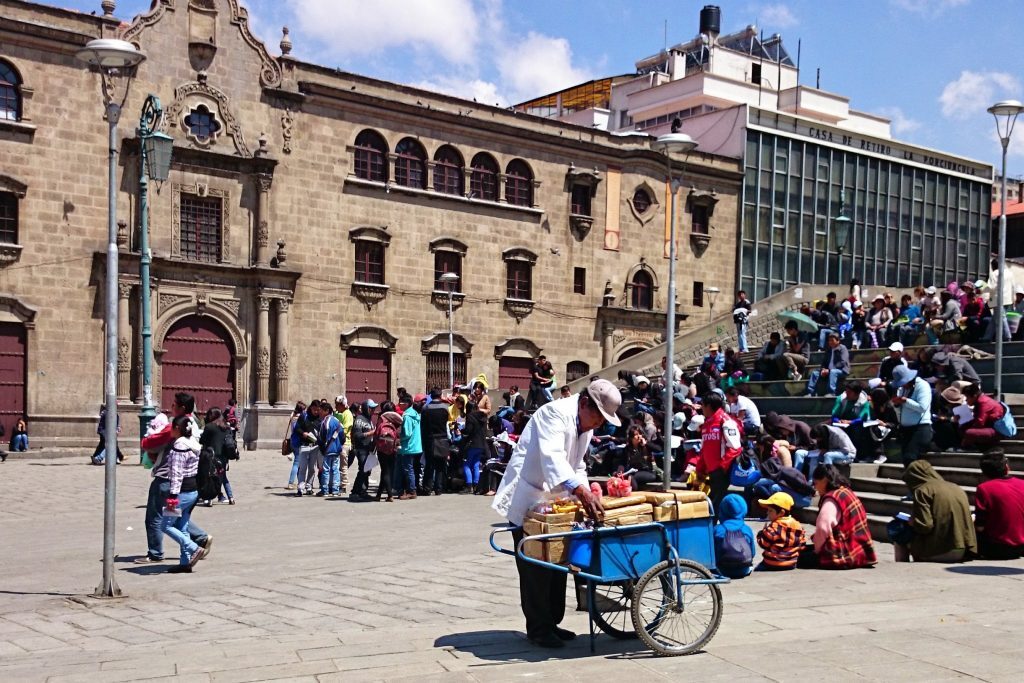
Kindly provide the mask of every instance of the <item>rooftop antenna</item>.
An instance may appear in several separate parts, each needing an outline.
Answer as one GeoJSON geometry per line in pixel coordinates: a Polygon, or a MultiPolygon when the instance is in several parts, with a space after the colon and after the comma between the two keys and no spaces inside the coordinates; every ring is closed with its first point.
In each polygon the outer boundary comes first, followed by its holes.
{"type": "Polygon", "coordinates": [[[663,41],[664,45],[662,50],[667,53],[667,40],[668,22],[666,18],[663,23],[663,41]]]}
{"type": "Polygon", "coordinates": [[[796,107],[795,111],[796,115],[799,115],[799,97],[800,75],[801,53],[801,39],[798,39],[798,53],[796,67],[796,71],[797,96],[795,99],[796,107]]]}
{"type": "Polygon", "coordinates": [[[821,70],[819,66],[816,70],[816,89],[820,90],[820,72],[821,70]]]}

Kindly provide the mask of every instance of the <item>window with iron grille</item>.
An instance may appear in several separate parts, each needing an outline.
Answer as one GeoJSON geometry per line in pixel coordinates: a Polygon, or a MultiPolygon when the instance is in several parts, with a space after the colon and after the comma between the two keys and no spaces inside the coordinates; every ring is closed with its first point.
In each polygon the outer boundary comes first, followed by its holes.
{"type": "Polygon", "coordinates": [[[385,266],[384,245],[378,242],[366,240],[355,241],[355,281],[361,283],[381,285],[385,285],[385,266]]]}
{"type": "Polygon", "coordinates": [[[507,298],[531,301],[532,289],[532,265],[526,261],[512,259],[507,261],[507,298]]]}
{"type": "Polygon", "coordinates": [[[638,270],[632,280],[632,289],[631,296],[632,308],[640,310],[651,310],[653,307],[653,281],[651,275],[644,270],[638,270]]]}
{"type": "Polygon", "coordinates": [[[692,208],[692,232],[695,234],[708,235],[709,211],[708,207],[702,204],[694,204],[692,208]]]}
{"type": "Polygon", "coordinates": [[[180,253],[185,259],[215,263],[221,261],[223,203],[220,197],[201,197],[197,195],[183,193],[181,197],[180,212],[180,253]]]}
{"type": "Polygon", "coordinates": [[[381,135],[371,130],[364,130],[357,136],[354,146],[354,172],[357,177],[368,180],[382,182],[386,181],[388,177],[387,156],[388,146],[381,135]]]}
{"type": "Polygon", "coordinates": [[[21,81],[13,67],[7,63],[0,60],[0,120],[17,121],[21,119],[21,81]]]}
{"type": "Polygon", "coordinates": [[[461,292],[462,262],[462,255],[451,251],[439,250],[434,253],[434,290],[447,292],[450,291],[457,293],[461,292]],[[459,277],[458,281],[449,283],[441,281],[441,276],[446,273],[453,273],[459,277]]]}
{"type": "Polygon", "coordinates": [[[471,166],[470,189],[472,198],[490,201],[498,201],[498,165],[490,155],[483,153],[479,153],[473,158],[471,166]]]}
{"type": "Polygon", "coordinates": [[[702,282],[696,281],[693,284],[693,306],[698,307],[704,307],[704,286],[702,282]]]}
{"type": "Polygon", "coordinates": [[[566,367],[565,380],[566,382],[570,382],[587,377],[590,373],[589,365],[585,362],[581,361],[573,361],[568,363],[566,367]]]}
{"type": "MultiPolygon", "coordinates": [[[[427,353],[426,362],[426,370],[424,387],[447,387],[449,383],[449,354],[445,351],[436,351],[427,353]]],[[[456,351],[453,355],[454,380],[456,384],[462,385],[466,384],[467,368],[466,356],[456,351]]]]}
{"type": "Polygon", "coordinates": [[[506,170],[506,187],[505,196],[507,203],[519,206],[533,206],[533,192],[532,173],[527,165],[522,160],[512,160],[506,170]]]}
{"type": "Polygon", "coordinates": [[[443,146],[436,153],[434,159],[435,163],[434,170],[434,190],[441,193],[461,196],[464,192],[464,178],[462,158],[456,150],[449,146],[443,146]]]}
{"type": "Polygon", "coordinates": [[[644,188],[639,188],[634,192],[632,200],[634,209],[639,214],[646,213],[652,203],[652,198],[644,188]]]}
{"type": "Polygon", "coordinates": [[[576,215],[587,216],[591,216],[592,206],[591,188],[587,185],[576,184],[572,186],[571,197],[571,213],[576,215]]]}
{"type": "Polygon", "coordinates": [[[15,194],[8,192],[0,192],[0,243],[9,244],[18,244],[18,199],[15,194]]]}
{"type": "Polygon", "coordinates": [[[425,162],[426,154],[421,144],[412,138],[406,138],[399,142],[395,149],[396,155],[394,172],[395,184],[424,190],[426,186],[425,162]]]}
{"type": "Polygon", "coordinates": [[[573,278],[573,290],[574,294],[586,295],[586,269],[581,267],[574,267],[573,278]]]}

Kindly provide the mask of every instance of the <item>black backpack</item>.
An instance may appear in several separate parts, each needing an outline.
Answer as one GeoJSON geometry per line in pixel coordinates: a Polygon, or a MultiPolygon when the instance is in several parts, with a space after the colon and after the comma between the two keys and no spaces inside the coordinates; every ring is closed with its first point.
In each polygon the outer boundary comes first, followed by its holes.
{"type": "Polygon", "coordinates": [[[235,431],[231,429],[224,429],[224,439],[222,449],[222,457],[225,461],[232,460],[240,460],[240,454],[237,445],[235,431]]]}
{"type": "Polygon", "coordinates": [[[753,558],[753,550],[748,540],[742,531],[738,530],[727,530],[719,546],[719,552],[716,558],[718,566],[748,566],[752,564],[753,558]]]}
{"type": "Polygon", "coordinates": [[[199,500],[210,500],[220,495],[222,481],[217,473],[218,467],[213,449],[209,447],[203,447],[200,452],[196,481],[199,500]]]}

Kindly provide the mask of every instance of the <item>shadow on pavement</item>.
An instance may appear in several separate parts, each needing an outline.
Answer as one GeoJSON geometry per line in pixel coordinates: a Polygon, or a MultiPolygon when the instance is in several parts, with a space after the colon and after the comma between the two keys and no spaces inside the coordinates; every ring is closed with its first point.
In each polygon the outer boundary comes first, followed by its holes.
{"type": "Polygon", "coordinates": [[[142,576],[146,576],[166,573],[169,567],[173,567],[175,563],[169,562],[164,564],[144,565],[131,565],[120,569],[120,571],[134,574],[142,576]]]}
{"type": "Polygon", "coordinates": [[[1024,568],[998,565],[980,565],[973,564],[957,566],[947,567],[946,570],[954,573],[969,575],[993,576],[1008,575],[1019,575],[1024,574],[1024,568]]]}
{"type": "Polygon", "coordinates": [[[18,595],[25,596],[32,595],[43,596],[66,597],[73,597],[80,594],[76,593],[50,592],[15,591],[0,590],[0,594],[7,595],[18,595]]]}
{"type": "Polygon", "coordinates": [[[522,662],[533,663],[551,660],[569,660],[584,657],[597,656],[620,659],[647,656],[647,652],[637,648],[641,647],[637,641],[623,641],[604,636],[597,637],[595,653],[591,654],[588,634],[579,634],[575,641],[567,642],[565,647],[560,649],[546,649],[535,646],[527,640],[524,633],[510,630],[487,630],[446,635],[435,640],[434,647],[463,652],[482,660],[500,662],[522,662]]]}

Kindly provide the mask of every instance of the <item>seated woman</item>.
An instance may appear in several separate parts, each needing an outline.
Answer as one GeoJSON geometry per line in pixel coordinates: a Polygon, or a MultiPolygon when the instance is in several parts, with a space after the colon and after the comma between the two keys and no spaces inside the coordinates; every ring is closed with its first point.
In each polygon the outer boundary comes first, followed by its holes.
{"type": "Polygon", "coordinates": [[[824,423],[815,426],[811,432],[816,448],[803,455],[801,451],[796,452],[794,466],[803,472],[813,473],[819,462],[828,465],[836,464],[841,465],[852,463],[857,455],[856,447],[843,429],[824,423]]]}
{"type": "Polygon", "coordinates": [[[887,459],[886,448],[891,445],[898,449],[898,442],[896,437],[899,426],[899,418],[886,388],[878,387],[871,391],[869,409],[867,433],[870,459],[877,464],[885,463],[887,459]]]}
{"type": "Polygon", "coordinates": [[[895,558],[897,562],[908,562],[911,558],[916,562],[941,562],[950,563],[961,562],[970,554],[977,552],[976,534],[967,496],[958,485],[944,481],[927,460],[916,460],[908,466],[903,476],[903,480],[911,490],[913,505],[911,520],[902,531],[895,531],[890,527],[890,534],[895,546],[895,558]]]}
{"type": "Polygon", "coordinates": [[[12,452],[24,452],[28,451],[27,418],[23,416],[16,423],[13,429],[10,445],[12,452]]]}
{"type": "Polygon", "coordinates": [[[794,502],[794,508],[810,507],[814,490],[800,471],[785,464],[779,457],[780,447],[772,436],[762,436],[758,441],[755,449],[762,478],[745,491],[748,500],[768,499],[773,493],[783,492],[791,496],[794,502]]]}
{"type": "Polygon", "coordinates": [[[850,484],[833,465],[817,465],[812,476],[814,488],[820,496],[820,505],[811,544],[804,548],[797,563],[799,568],[849,569],[874,566],[877,562],[865,509],[862,503],[852,490],[850,484]]]}
{"type": "Polygon", "coordinates": [[[998,445],[1001,437],[995,430],[994,425],[1005,415],[1005,409],[1002,404],[984,393],[976,383],[963,388],[962,393],[966,402],[973,409],[973,419],[965,424],[960,425],[961,445],[965,450],[983,450],[998,445]]]}
{"type": "Polygon", "coordinates": [[[637,491],[641,490],[645,484],[657,481],[662,477],[662,470],[655,464],[643,429],[635,424],[628,429],[626,444],[623,452],[625,460],[624,469],[619,471],[636,470],[629,476],[632,490],[637,491]]]}
{"type": "Polygon", "coordinates": [[[862,384],[858,381],[848,381],[843,392],[836,398],[832,411],[831,423],[844,430],[856,449],[856,460],[861,461],[875,458],[871,450],[870,439],[863,424],[870,418],[870,402],[862,384]]]}
{"type": "Polygon", "coordinates": [[[966,404],[959,387],[953,386],[938,392],[932,403],[933,442],[939,451],[960,451],[960,433],[957,416],[953,413],[955,409],[966,404]]]}

